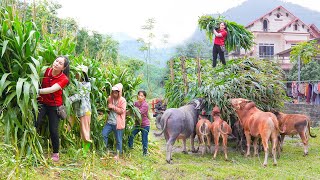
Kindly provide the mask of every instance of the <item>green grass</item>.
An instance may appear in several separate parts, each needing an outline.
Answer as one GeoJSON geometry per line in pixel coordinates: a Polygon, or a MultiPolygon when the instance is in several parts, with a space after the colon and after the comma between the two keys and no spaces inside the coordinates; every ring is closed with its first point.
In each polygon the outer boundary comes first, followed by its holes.
{"type": "MultiPolygon", "coordinates": [[[[295,138],[286,139],[281,157],[278,161],[278,166],[273,166],[271,157],[268,158],[268,165],[266,168],[262,167],[263,157],[263,153],[258,157],[251,157],[247,158],[230,148],[228,155],[230,161],[225,161],[223,154],[220,150],[216,160],[212,160],[212,154],[206,154],[202,156],[198,154],[184,154],[179,151],[182,145],[181,141],[173,145],[177,152],[173,152],[173,164],[167,164],[165,160],[165,142],[163,137],[157,139],[153,135],[153,131],[151,131],[150,136],[149,150],[150,154],[146,157],[142,156],[142,146],[140,140],[141,136],[136,137],[136,141],[134,145],[134,149],[127,152],[124,155],[119,161],[115,161],[112,154],[106,154],[103,152],[97,152],[91,151],[87,158],[83,158],[80,151],[74,149],[62,150],[60,163],[49,162],[48,166],[34,166],[27,162],[23,161],[16,161],[14,155],[14,148],[9,146],[0,145],[0,153],[1,157],[0,164],[1,171],[0,172],[1,177],[17,179],[320,179],[320,136],[319,129],[314,129],[311,131],[319,136],[316,138],[310,138],[309,156],[303,157],[303,149],[299,139],[295,138]]],[[[190,149],[190,144],[188,141],[188,149],[190,149]]],[[[234,146],[231,142],[229,147],[234,146]]]]}

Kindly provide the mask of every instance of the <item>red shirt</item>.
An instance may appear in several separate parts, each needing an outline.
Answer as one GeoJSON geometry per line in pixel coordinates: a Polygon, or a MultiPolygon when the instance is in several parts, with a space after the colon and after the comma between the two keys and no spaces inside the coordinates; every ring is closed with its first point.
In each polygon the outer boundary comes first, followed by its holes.
{"type": "Polygon", "coordinates": [[[63,103],[63,99],[62,95],[63,91],[62,89],[67,85],[69,81],[66,75],[62,72],[59,74],[55,76],[52,75],[52,68],[47,68],[43,78],[42,81],[42,86],[40,87],[45,88],[50,87],[56,83],[60,85],[61,89],[53,93],[47,94],[41,94],[39,100],[40,103],[50,106],[61,106],[63,103]]]}
{"type": "Polygon", "coordinates": [[[219,45],[220,45],[220,46],[225,44],[225,40],[227,36],[227,31],[223,29],[224,30],[220,30],[220,28],[217,32],[217,33],[221,33],[222,35],[222,37],[217,37],[216,35],[214,42],[214,44],[219,45]]]}

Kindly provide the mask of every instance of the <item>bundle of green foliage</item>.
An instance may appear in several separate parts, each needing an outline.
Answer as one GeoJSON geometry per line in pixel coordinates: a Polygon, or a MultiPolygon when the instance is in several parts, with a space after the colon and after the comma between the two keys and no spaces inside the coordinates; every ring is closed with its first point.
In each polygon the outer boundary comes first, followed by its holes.
{"type": "Polygon", "coordinates": [[[279,66],[271,61],[265,60],[248,59],[246,58],[229,60],[226,66],[219,66],[213,69],[210,65],[210,60],[200,60],[201,67],[200,76],[195,59],[190,58],[185,59],[185,65],[182,64],[181,58],[175,58],[168,65],[171,69],[167,76],[167,80],[165,83],[165,91],[168,102],[168,107],[179,107],[185,104],[195,97],[204,97],[208,103],[207,110],[211,112],[213,105],[217,105],[221,108],[223,117],[227,120],[230,120],[230,117],[234,112],[229,102],[230,98],[244,98],[249,99],[255,102],[259,108],[266,111],[270,111],[272,109],[281,109],[286,99],[285,88],[284,84],[282,82],[283,72],[279,66]],[[198,77],[201,77],[200,82],[198,77]]]}
{"type": "Polygon", "coordinates": [[[226,48],[229,52],[237,49],[238,48],[242,48],[246,50],[248,50],[252,47],[254,43],[253,39],[254,35],[243,26],[231,21],[229,21],[224,18],[220,16],[217,18],[207,15],[203,15],[198,19],[198,23],[200,30],[205,30],[207,37],[211,42],[212,40],[213,35],[213,31],[215,28],[219,28],[219,24],[224,21],[226,24],[227,31],[228,33],[226,41],[226,48]]]}

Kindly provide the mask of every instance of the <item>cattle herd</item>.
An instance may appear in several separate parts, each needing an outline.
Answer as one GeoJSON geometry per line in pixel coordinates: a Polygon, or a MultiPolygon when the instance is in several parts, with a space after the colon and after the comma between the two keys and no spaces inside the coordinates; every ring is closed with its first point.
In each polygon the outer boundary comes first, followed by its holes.
{"type": "Polygon", "coordinates": [[[222,143],[225,159],[228,160],[227,151],[227,146],[228,136],[236,137],[237,141],[237,149],[242,150],[243,143],[247,146],[245,157],[250,156],[251,141],[253,140],[254,155],[258,155],[258,143],[260,138],[265,155],[264,158],[263,166],[267,166],[267,161],[269,150],[269,142],[271,142],[271,149],[273,160],[273,164],[277,166],[277,160],[280,156],[280,152],[282,149],[285,135],[294,135],[299,134],[304,146],[304,156],[308,154],[308,136],[317,137],[310,132],[310,117],[300,114],[286,114],[279,112],[265,112],[258,109],[253,101],[241,98],[235,98],[230,100],[231,106],[235,111],[238,118],[231,129],[229,124],[221,118],[219,107],[215,106],[212,110],[211,115],[213,120],[212,124],[201,112],[205,105],[204,99],[199,98],[192,101],[186,105],[179,108],[171,108],[164,111],[159,114],[156,119],[156,125],[162,132],[154,134],[158,137],[163,133],[166,140],[166,161],[172,164],[172,149],[174,144],[177,139],[182,139],[183,143],[183,152],[187,154],[186,143],[186,139],[191,138],[191,148],[192,152],[197,152],[201,146],[203,155],[206,152],[210,152],[211,142],[213,138],[214,146],[213,158],[216,158],[219,147],[219,139],[222,139],[222,143]],[[197,134],[199,145],[197,151],[194,146],[194,139],[197,134]]]}

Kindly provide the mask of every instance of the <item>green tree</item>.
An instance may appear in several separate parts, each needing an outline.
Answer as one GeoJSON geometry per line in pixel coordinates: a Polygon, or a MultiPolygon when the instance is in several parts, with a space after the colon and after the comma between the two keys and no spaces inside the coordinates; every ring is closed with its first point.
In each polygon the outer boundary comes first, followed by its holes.
{"type": "Polygon", "coordinates": [[[141,29],[146,32],[146,38],[139,38],[137,41],[143,44],[142,45],[142,46],[138,49],[144,53],[144,55],[146,64],[146,77],[148,85],[149,83],[149,64],[151,61],[151,48],[153,44],[153,41],[155,37],[155,35],[153,32],[155,25],[156,22],[154,18],[150,18],[146,20],[145,25],[142,26],[141,29]]]}

